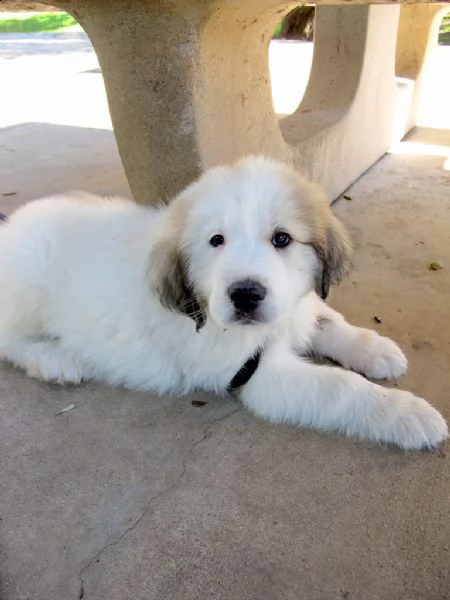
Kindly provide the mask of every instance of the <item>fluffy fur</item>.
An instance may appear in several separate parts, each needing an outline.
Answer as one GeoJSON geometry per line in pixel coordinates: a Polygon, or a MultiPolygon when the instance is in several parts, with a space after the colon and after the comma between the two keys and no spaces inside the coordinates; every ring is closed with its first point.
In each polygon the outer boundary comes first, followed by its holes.
{"type": "Polygon", "coordinates": [[[441,415],[424,400],[406,391],[384,388],[362,377],[392,379],[404,373],[408,361],[394,342],[374,332],[352,326],[323,302],[331,285],[338,283],[350,266],[350,244],[342,225],[333,215],[322,192],[291,169],[268,159],[249,157],[232,166],[211,169],[166,206],[156,209],[138,206],[126,200],[75,193],[36,201],[21,208],[0,229],[0,358],[25,369],[30,376],[64,384],[93,379],[137,389],[182,394],[198,388],[223,394],[235,374],[260,346],[264,350],[257,373],[238,391],[243,403],[256,414],[270,420],[339,431],[352,436],[397,444],[404,448],[434,447],[447,437],[447,426],[441,415]],[[229,293],[233,286],[243,284],[247,309],[235,303],[229,293]],[[331,358],[345,368],[315,364],[307,357],[315,354],[331,358]],[[287,232],[292,240],[286,247],[276,248],[272,242],[276,232],[287,232]],[[248,284],[264,291],[264,297],[246,297],[248,284]],[[223,242],[214,247],[210,242],[217,235],[223,236],[223,242]]]}

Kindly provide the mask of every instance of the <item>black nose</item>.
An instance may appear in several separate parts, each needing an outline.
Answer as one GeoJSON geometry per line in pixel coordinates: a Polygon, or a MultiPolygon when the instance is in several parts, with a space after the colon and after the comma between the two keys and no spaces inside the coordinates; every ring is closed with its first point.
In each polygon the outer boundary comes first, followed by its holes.
{"type": "Polygon", "coordinates": [[[267,292],[266,288],[256,281],[248,280],[234,282],[228,289],[228,295],[237,310],[248,313],[253,311],[257,308],[259,303],[265,298],[267,292]]]}

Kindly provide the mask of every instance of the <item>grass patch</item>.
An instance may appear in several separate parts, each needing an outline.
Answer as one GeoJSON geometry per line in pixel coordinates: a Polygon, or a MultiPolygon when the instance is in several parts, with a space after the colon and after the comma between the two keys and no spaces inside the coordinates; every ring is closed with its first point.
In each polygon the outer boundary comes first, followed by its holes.
{"type": "Polygon", "coordinates": [[[70,15],[64,12],[52,13],[42,13],[29,16],[17,17],[11,18],[6,11],[0,14],[0,33],[31,33],[54,32],[64,30],[78,25],[77,21],[70,15]]]}
{"type": "Polygon", "coordinates": [[[441,22],[439,33],[438,43],[441,45],[450,45],[450,13],[447,13],[443,18],[441,22]]]}

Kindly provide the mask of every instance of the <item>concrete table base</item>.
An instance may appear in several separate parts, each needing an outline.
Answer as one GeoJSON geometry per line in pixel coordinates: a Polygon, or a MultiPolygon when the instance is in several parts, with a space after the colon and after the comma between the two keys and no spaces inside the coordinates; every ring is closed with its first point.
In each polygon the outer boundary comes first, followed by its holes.
{"type": "MultiPolygon", "coordinates": [[[[134,197],[138,202],[152,203],[161,198],[169,198],[207,166],[234,160],[242,154],[260,152],[291,162],[308,176],[324,185],[331,198],[335,197],[381,156],[390,145],[397,92],[395,82],[395,56],[400,4],[373,6],[346,2],[345,6],[317,4],[315,50],[308,89],[295,114],[279,122],[273,110],[267,62],[268,46],[274,27],[295,4],[278,0],[208,0],[204,1],[170,0],[57,0],[52,3],[72,13],[86,30],[98,55],[105,81],[110,109],[120,153],[134,197]]],[[[412,5],[402,7],[407,18],[412,5]]]]}

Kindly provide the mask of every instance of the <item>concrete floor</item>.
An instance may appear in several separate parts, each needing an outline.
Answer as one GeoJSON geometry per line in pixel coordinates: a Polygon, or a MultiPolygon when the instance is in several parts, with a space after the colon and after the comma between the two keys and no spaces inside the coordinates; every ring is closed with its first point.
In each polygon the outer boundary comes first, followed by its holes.
{"type": "MultiPolygon", "coordinates": [[[[28,379],[20,372],[1,364],[0,369],[0,600],[240,600],[442,600],[450,598],[449,546],[450,460],[445,451],[409,454],[390,448],[259,421],[235,402],[202,395],[206,406],[193,406],[193,397],[156,399],[150,395],[90,384],[64,389],[28,379]],[[74,403],[71,412],[56,413],[74,403]]],[[[356,324],[373,327],[399,341],[410,359],[410,371],[399,384],[430,400],[450,420],[448,392],[450,353],[449,297],[450,293],[450,170],[450,131],[421,129],[363,176],[336,205],[336,212],[347,223],[356,246],[355,267],[349,279],[333,294],[330,302],[356,324]],[[438,259],[446,263],[442,271],[428,271],[429,263],[438,259]]],[[[128,191],[111,132],[43,123],[18,125],[0,130],[0,210],[10,212],[15,206],[42,193],[76,187],[107,193],[128,191]]]]}
{"type": "MultiPolygon", "coordinates": [[[[75,389],[62,389],[27,379],[21,372],[0,365],[1,437],[1,600],[58,600],[83,597],[89,600],[261,599],[318,600],[433,600],[449,598],[449,512],[450,481],[449,458],[445,453],[406,454],[394,449],[261,422],[232,402],[204,396],[205,407],[193,407],[191,397],[154,399],[151,395],[87,384],[75,389]],[[73,411],[58,415],[58,410],[75,403],[73,411]]],[[[356,246],[355,269],[344,285],[332,295],[332,303],[357,324],[376,328],[399,341],[410,359],[410,371],[400,384],[427,398],[450,419],[448,392],[450,353],[449,295],[450,291],[450,172],[443,170],[444,157],[396,154],[385,157],[348,191],[352,201],[340,200],[335,209],[349,227],[356,246]],[[444,260],[445,269],[432,273],[427,266],[433,260],[444,260]],[[380,326],[374,322],[373,315],[383,318],[380,326]]],[[[22,160],[17,174],[12,170],[2,182],[2,190],[14,189],[18,176],[26,190],[49,188],[71,173],[71,184],[98,190],[103,167],[76,161],[70,142],[67,155],[44,170],[35,167],[36,155],[28,157],[24,149],[27,127],[1,131],[1,147],[15,149],[22,160]]],[[[442,149],[450,146],[450,132],[419,131],[401,150],[436,141],[442,149]]],[[[90,131],[90,148],[107,146],[101,131],[90,131]]],[[[119,162],[110,168],[120,189],[126,188],[119,162]]],[[[51,139],[55,132],[50,125],[40,140],[51,139]]],[[[3,208],[10,209],[11,197],[2,197],[3,208]]]]}

